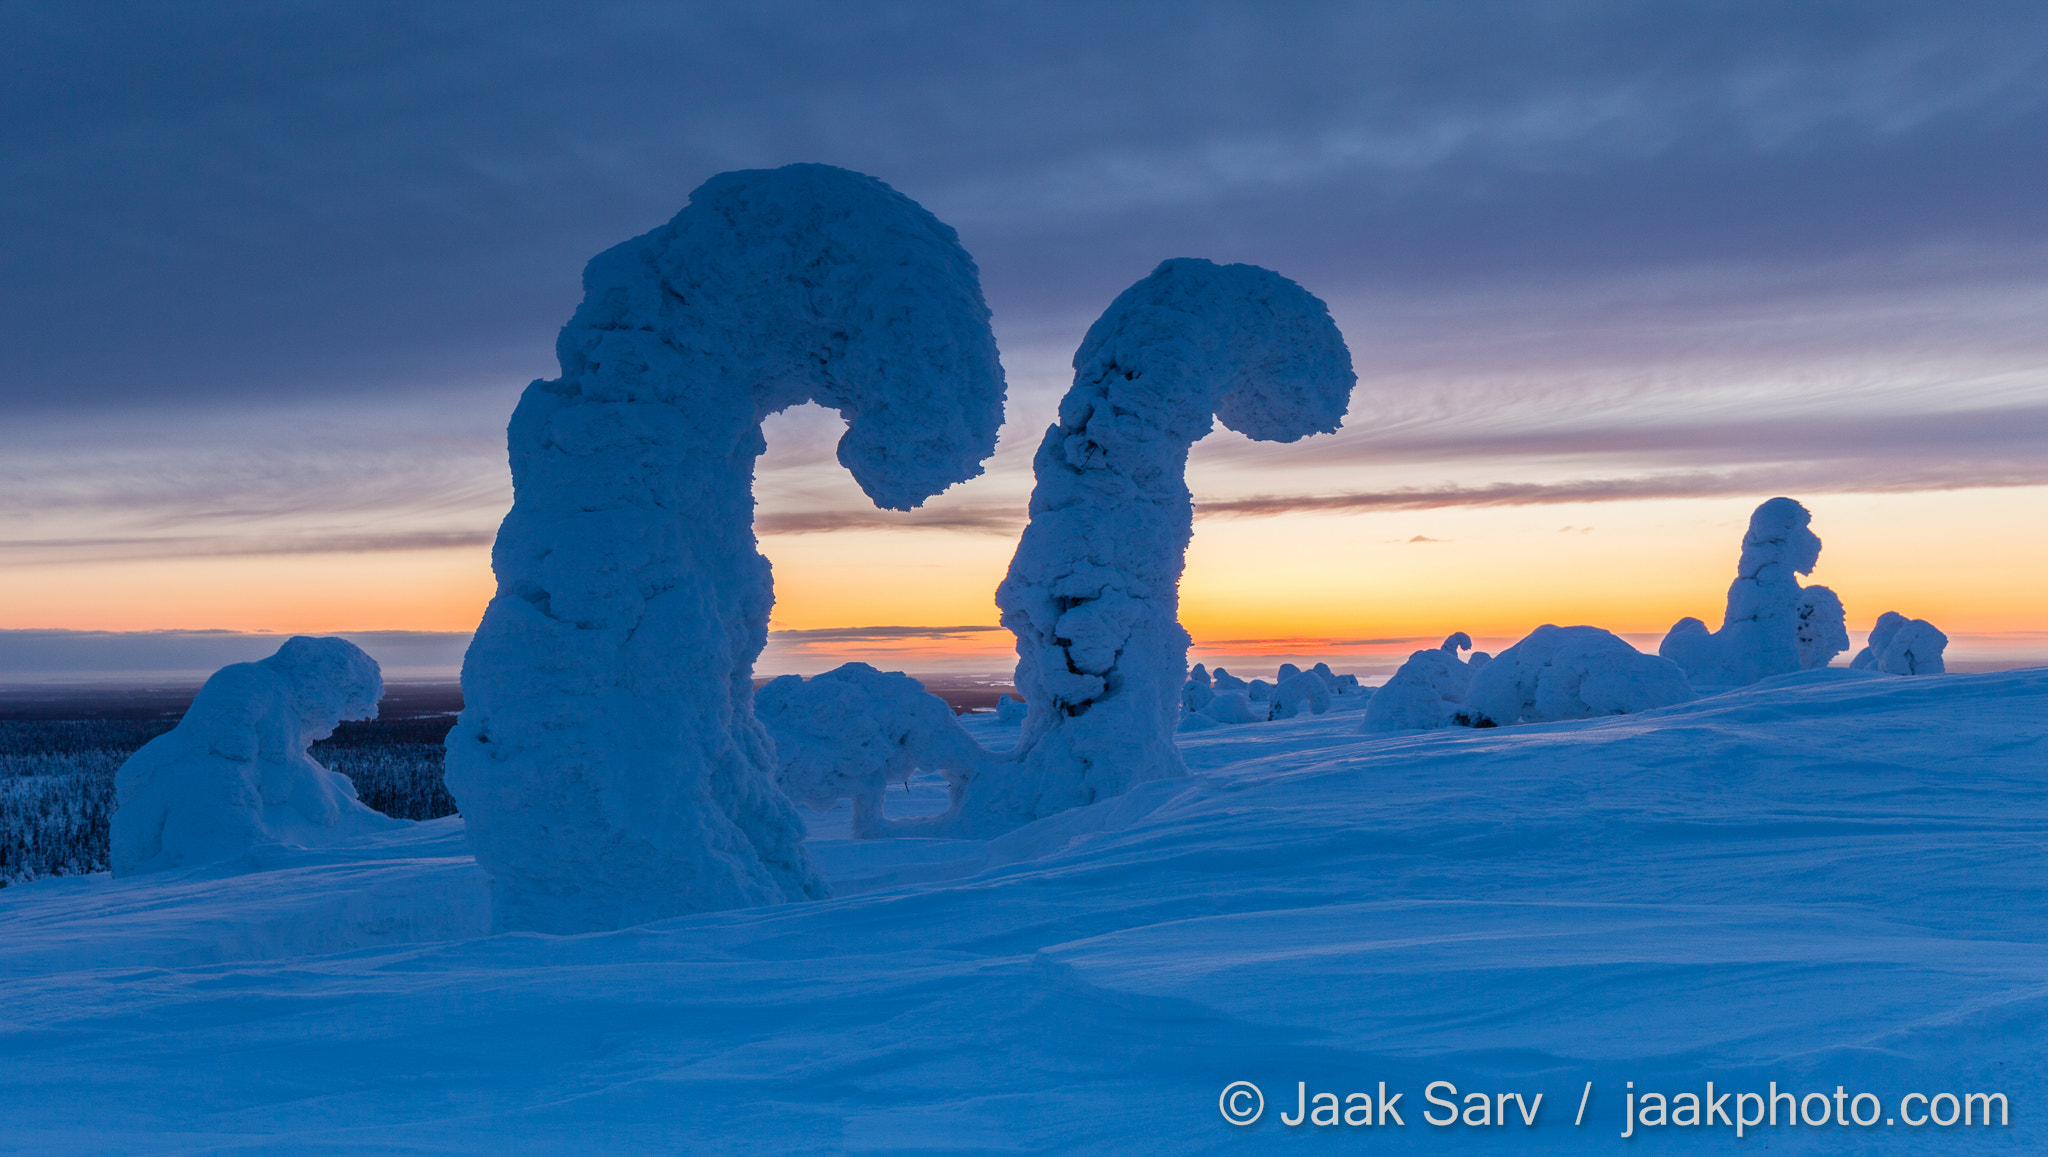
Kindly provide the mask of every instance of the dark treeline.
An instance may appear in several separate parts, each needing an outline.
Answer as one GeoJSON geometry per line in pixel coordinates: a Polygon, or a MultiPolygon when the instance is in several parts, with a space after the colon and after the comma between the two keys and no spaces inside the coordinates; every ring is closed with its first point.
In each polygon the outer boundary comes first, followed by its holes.
{"type": "MultiPolygon", "coordinates": [[[[0,718],[0,887],[47,876],[107,871],[116,771],[139,747],[176,725],[176,715],[135,718],[136,711],[115,709],[89,719],[0,718]]],[[[443,740],[453,721],[452,714],[431,714],[341,724],[333,736],[314,745],[310,754],[325,766],[351,778],[363,803],[388,815],[423,821],[456,813],[455,804],[443,785],[443,740]]]]}

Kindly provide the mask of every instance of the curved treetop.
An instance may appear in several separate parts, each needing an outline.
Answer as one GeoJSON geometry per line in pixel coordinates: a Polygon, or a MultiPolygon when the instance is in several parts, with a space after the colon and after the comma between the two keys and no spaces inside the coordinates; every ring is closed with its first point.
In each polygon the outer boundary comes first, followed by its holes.
{"type": "Polygon", "coordinates": [[[597,255],[585,267],[585,299],[557,341],[564,385],[572,383],[588,398],[688,404],[709,391],[751,390],[755,420],[808,400],[836,409],[850,422],[838,458],[879,506],[907,510],[951,484],[976,476],[993,447],[1002,416],[1005,383],[975,265],[950,227],[878,179],[831,166],[798,163],[777,169],[725,172],[705,182],[668,224],[597,255]]]}

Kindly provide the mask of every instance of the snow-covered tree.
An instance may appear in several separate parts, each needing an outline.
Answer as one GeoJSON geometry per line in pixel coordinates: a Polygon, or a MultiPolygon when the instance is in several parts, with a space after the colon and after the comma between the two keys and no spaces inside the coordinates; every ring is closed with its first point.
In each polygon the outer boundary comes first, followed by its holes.
{"type": "Polygon", "coordinates": [[[1543,625],[1474,672],[1463,707],[1473,725],[1485,722],[1501,725],[1558,721],[1637,712],[1687,701],[1694,697],[1683,672],[1670,660],[1642,653],[1611,633],[1596,627],[1543,625]]]}
{"type": "Polygon", "coordinates": [[[823,812],[844,798],[852,803],[851,833],[858,838],[882,834],[882,796],[890,782],[906,782],[915,770],[936,771],[956,779],[959,771],[980,766],[986,754],[960,727],[949,705],[907,674],[882,672],[866,663],[849,663],[809,679],[790,674],[768,681],[755,692],[755,713],[774,741],[779,785],[791,799],[823,812]]]}
{"type": "Polygon", "coordinates": [[[262,844],[321,846],[352,836],[406,826],[361,804],[351,780],[318,764],[307,752],[311,744],[329,736],[340,721],[374,718],[384,689],[377,663],[352,643],[338,638],[293,637],[268,659],[226,666],[209,678],[175,728],[151,740],[125,762],[116,775],[117,807],[111,822],[111,867],[117,877],[230,860],[262,844]]]}
{"type": "Polygon", "coordinates": [[[1940,674],[1945,672],[1944,652],[1948,641],[1947,636],[1927,621],[1907,618],[1899,613],[1888,611],[1879,616],[1868,638],[1868,644],[1854,657],[1851,668],[1900,675],[1940,674]]]}
{"type": "Polygon", "coordinates": [[[925,830],[983,836],[1121,793],[1142,782],[1185,773],[1173,739],[1182,710],[1189,637],[1177,620],[1178,586],[1192,530],[1192,502],[1185,478],[1189,450],[1217,421],[1256,440],[1287,442],[1338,427],[1355,380],[1348,351],[1324,304],[1294,282],[1257,266],[1170,259],[1118,297],[1089,331],[1075,356],[1076,377],[1037,453],[1029,523],[996,598],[1004,622],[1017,636],[1017,680],[1029,706],[1022,737],[1011,761],[991,766],[956,786],[954,807],[925,830]]]}
{"type": "MultiPolygon", "coordinates": [[[[1455,724],[1478,666],[1459,658],[1459,651],[1473,648],[1471,637],[1463,631],[1450,635],[1439,647],[1417,651],[1368,699],[1360,730],[1367,733],[1448,727],[1455,724]]],[[[1474,659],[1484,659],[1484,653],[1475,653],[1474,659]]]]}
{"type": "Polygon", "coordinates": [[[1848,646],[1840,624],[1840,601],[1825,587],[1802,588],[1797,578],[1814,570],[1823,544],[1809,528],[1811,515],[1799,502],[1777,496],[1755,509],[1742,542],[1737,578],[1730,585],[1722,628],[1711,633],[1698,618],[1686,617],[1675,624],[1660,645],[1659,654],[1678,664],[1693,684],[1716,686],[1746,685],[1776,675],[1822,666],[1848,646]]]}
{"type": "Polygon", "coordinates": [[[679,914],[823,896],[826,887],[803,845],[804,824],[773,781],[774,757],[752,710],[752,663],[764,645],[773,584],[752,532],[752,476],[766,416],[809,400],[837,410],[849,423],[837,456],[877,505],[903,510],[980,471],[1001,422],[1003,378],[975,266],[950,227],[876,179],[823,165],[795,165],[714,176],[669,223],[596,256],[584,271],[585,298],[557,341],[562,376],[529,386],[507,431],[515,497],[493,549],[498,588],[463,664],[464,710],[448,739],[447,782],[459,803],[501,928],[567,932],[618,927],[679,914]]]}

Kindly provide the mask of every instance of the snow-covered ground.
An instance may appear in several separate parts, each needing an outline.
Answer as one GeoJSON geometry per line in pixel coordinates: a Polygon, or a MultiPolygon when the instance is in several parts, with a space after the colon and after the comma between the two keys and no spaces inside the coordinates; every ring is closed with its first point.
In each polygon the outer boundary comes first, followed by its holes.
{"type": "MultiPolygon", "coordinates": [[[[1361,736],[1354,699],[1328,714],[1184,735],[1191,777],[1042,822],[995,841],[847,840],[845,810],[807,818],[834,900],[685,917],[612,934],[485,936],[484,886],[453,818],[322,853],[257,853],[229,870],[47,880],[0,893],[0,1152],[579,1153],[602,1152],[1305,1152],[1371,1145],[1468,1151],[1689,1150],[2030,1152],[2048,1139],[2048,669],[1919,679],[1819,670],[1637,716],[1479,731],[1361,736]],[[1881,1097],[1878,1124],[1756,1127],[1645,1125],[1623,1141],[1628,1094],[1698,1092],[1783,1091],[1881,1097]],[[1309,1092],[1397,1094],[1402,1125],[1288,1127],[1301,1081],[1309,1092]],[[1906,1093],[2005,1093],[2010,1126],[1891,1124],[1906,1093]],[[1510,1124],[1431,1126],[1429,1082],[1542,1101],[1533,1129],[1506,1100],[1510,1124]],[[1266,1111],[1248,1128],[1224,1122],[1218,1095],[1240,1079],[1264,1090],[1266,1111]]],[[[892,816],[942,810],[939,784],[890,792],[892,816]]],[[[983,716],[969,724],[992,747],[1009,729],[983,716]]]]}

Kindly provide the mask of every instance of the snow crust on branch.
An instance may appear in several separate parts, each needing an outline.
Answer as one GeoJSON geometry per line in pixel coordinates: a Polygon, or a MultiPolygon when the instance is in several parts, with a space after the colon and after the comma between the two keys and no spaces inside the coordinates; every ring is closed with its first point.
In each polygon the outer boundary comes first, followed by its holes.
{"type": "Polygon", "coordinates": [[[1561,627],[1545,624],[1473,673],[1464,706],[1475,725],[1549,722],[1637,712],[1692,700],[1694,695],[1683,672],[1672,661],[1640,652],[1622,639],[1602,629],[1588,626],[1561,627]]]}
{"type": "Polygon", "coordinates": [[[116,810],[111,822],[110,849],[113,875],[127,876],[231,860],[256,847],[274,843],[318,848],[355,835],[406,827],[409,821],[384,816],[360,803],[351,780],[318,764],[307,752],[311,744],[329,736],[340,721],[373,719],[384,690],[379,667],[371,657],[345,639],[292,637],[267,659],[225,666],[208,679],[179,723],[138,750],[116,773],[116,810]]]}
{"type": "Polygon", "coordinates": [[[1811,516],[1801,503],[1779,496],[1763,503],[1754,511],[1742,543],[1736,579],[1730,585],[1722,628],[1711,633],[1698,618],[1686,617],[1675,624],[1660,645],[1659,654],[1679,665],[1693,684],[1720,686],[1747,685],[1778,674],[1822,667],[1848,646],[1839,599],[1827,587],[1801,587],[1797,576],[1813,571],[1821,550],[1821,541],[1809,528],[1811,516]]]}
{"type": "Polygon", "coordinates": [[[1027,716],[1015,755],[957,785],[951,809],[924,830],[978,836],[999,833],[1062,810],[1118,795],[1140,783],[1186,773],[1173,740],[1182,710],[1189,636],[1177,620],[1178,586],[1192,529],[1192,503],[1185,479],[1189,448],[1217,422],[1257,440],[1287,442],[1338,428],[1355,380],[1348,351],[1324,303],[1297,284],[1263,268],[1174,258],[1122,293],[1090,329],[1075,356],[1075,380],[1037,452],[1030,520],[997,596],[1003,623],[1017,636],[1017,683],[1027,702],[1027,716]]]}
{"type": "Polygon", "coordinates": [[[823,813],[845,798],[852,804],[851,834],[858,839],[883,834],[882,799],[889,782],[905,782],[917,770],[935,771],[952,780],[985,761],[985,753],[959,725],[950,706],[915,679],[899,672],[884,673],[866,663],[849,663],[808,679],[791,674],[768,681],[755,692],[755,713],[774,741],[779,786],[790,798],[823,813]]]}
{"type": "Polygon", "coordinates": [[[489,877],[498,927],[564,933],[624,926],[680,914],[822,897],[826,886],[803,845],[802,819],[774,784],[774,754],[752,710],[751,666],[764,645],[773,584],[752,532],[752,473],[765,416],[809,400],[837,410],[848,423],[837,457],[878,505],[903,510],[980,471],[1002,418],[1003,377],[975,267],[951,228],[877,179],[819,164],[724,173],[703,184],[673,221],[596,256],[584,271],[585,298],[557,341],[562,377],[529,386],[507,429],[515,497],[492,552],[499,586],[464,661],[465,710],[448,738],[447,781],[465,816],[469,841],[489,877]]]}

